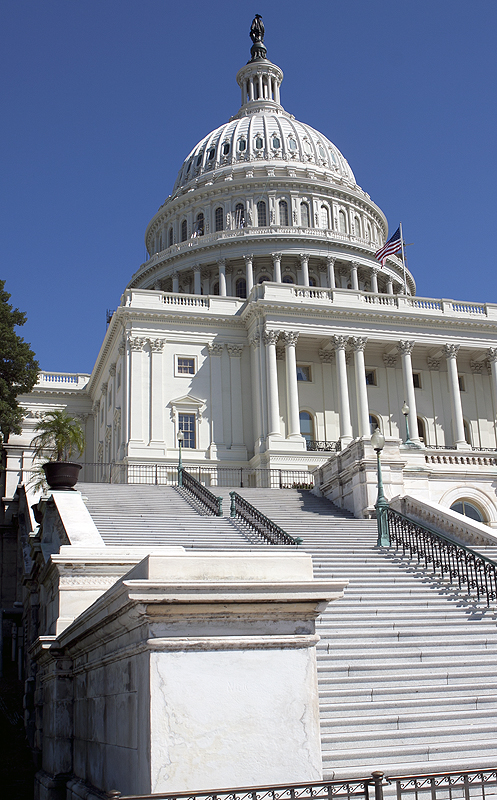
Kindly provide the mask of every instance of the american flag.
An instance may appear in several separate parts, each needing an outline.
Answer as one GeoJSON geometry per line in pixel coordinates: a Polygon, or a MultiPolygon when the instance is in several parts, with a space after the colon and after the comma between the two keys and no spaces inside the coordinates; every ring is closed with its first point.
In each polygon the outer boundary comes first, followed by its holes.
{"type": "Polygon", "coordinates": [[[402,248],[402,243],[401,239],[400,226],[392,236],[385,244],[384,246],[375,253],[375,258],[384,266],[388,256],[399,252],[402,248]]]}

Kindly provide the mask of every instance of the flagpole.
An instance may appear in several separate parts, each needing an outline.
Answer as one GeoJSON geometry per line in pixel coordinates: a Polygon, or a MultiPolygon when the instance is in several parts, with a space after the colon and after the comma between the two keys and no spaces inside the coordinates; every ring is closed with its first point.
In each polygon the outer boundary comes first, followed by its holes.
{"type": "Polygon", "coordinates": [[[400,232],[401,246],[401,250],[403,266],[404,288],[404,294],[407,295],[406,269],[405,256],[403,235],[402,224],[400,221],[400,232]]]}

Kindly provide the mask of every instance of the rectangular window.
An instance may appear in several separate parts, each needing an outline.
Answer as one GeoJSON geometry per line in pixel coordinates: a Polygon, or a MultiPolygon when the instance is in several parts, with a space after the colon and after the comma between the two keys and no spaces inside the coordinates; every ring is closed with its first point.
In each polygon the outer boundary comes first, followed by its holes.
{"type": "Polygon", "coordinates": [[[297,381],[304,381],[308,382],[312,381],[311,369],[310,365],[297,365],[297,381]]]}
{"type": "Polygon", "coordinates": [[[183,446],[185,448],[196,449],[195,422],[195,414],[179,414],[178,416],[178,424],[179,430],[183,431],[184,435],[183,446]]]}
{"type": "Polygon", "coordinates": [[[415,389],[421,389],[422,387],[421,378],[421,374],[419,373],[413,373],[413,384],[415,389]]]}
{"type": "Polygon", "coordinates": [[[465,390],[465,382],[464,375],[458,375],[459,390],[462,392],[466,391],[465,390]]]}
{"type": "Polygon", "coordinates": [[[366,384],[366,385],[371,386],[377,386],[377,382],[376,371],[374,370],[366,370],[365,374],[366,384]]]}
{"type": "Polygon", "coordinates": [[[121,369],[119,369],[117,375],[117,389],[119,389],[121,385],[121,369]]]}
{"type": "Polygon", "coordinates": [[[194,375],[196,371],[195,357],[186,357],[176,356],[176,375],[194,375]]]}

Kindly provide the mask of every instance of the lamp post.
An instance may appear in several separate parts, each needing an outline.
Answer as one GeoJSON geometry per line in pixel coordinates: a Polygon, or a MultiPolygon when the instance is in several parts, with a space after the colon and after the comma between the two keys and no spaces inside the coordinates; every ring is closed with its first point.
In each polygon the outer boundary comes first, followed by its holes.
{"type": "Polygon", "coordinates": [[[184,432],[180,429],[177,434],[177,437],[179,449],[178,470],[178,486],[182,487],[183,483],[182,474],[183,469],[182,462],[182,446],[184,439],[184,432]]]}
{"type": "Polygon", "coordinates": [[[413,444],[410,439],[408,417],[410,409],[405,400],[402,409],[402,413],[405,418],[406,432],[406,436],[405,445],[408,446],[414,445],[413,444]]]}
{"type": "Polygon", "coordinates": [[[377,426],[371,438],[371,443],[377,455],[377,483],[378,489],[377,500],[375,505],[378,533],[377,546],[390,546],[390,540],[388,526],[388,511],[389,505],[384,495],[381,468],[381,464],[380,455],[385,444],[385,438],[377,426]]]}

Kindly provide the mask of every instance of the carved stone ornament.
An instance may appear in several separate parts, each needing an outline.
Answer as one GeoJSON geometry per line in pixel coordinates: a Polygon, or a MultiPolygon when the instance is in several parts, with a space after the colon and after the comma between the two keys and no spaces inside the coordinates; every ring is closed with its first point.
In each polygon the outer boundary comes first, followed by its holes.
{"type": "Polygon", "coordinates": [[[245,261],[246,266],[248,266],[252,264],[253,260],[253,254],[247,254],[249,255],[244,255],[243,257],[245,261]]]}
{"type": "Polygon", "coordinates": [[[159,353],[163,351],[165,341],[166,340],[157,338],[158,339],[149,339],[147,340],[150,347],[151,352],[154,352],[159,353]]]}
{"type": "Polygon", "coordinates": [[[110,425],[108,425],[107,427],[106,425],[105,436],[105,440],[107,444],[110,443],[112,436],[112,429],[110,425]]]}
{"type": "Polygon", "coordinates": [[[274,265],[277,262],[281,262],[282,254],[283,253],[272,253],[271,256],[274,265]]]}
{"type": "Polygon", "coordinates": [[[107,393],[108,387],[108,383],[106,382],[102,384],[101,388],[101,392],[104,397],[107,393]]]}
{"type": "Polygon", "coordinates": [[[230,357],[241,358],[244,346],[244,345],[240,344],[227,344],[226,346],[230,357]]]}
{"type": "Polygon", "coordinates": [[[363,337],[350,337],[349,342],[354,352],[360,351],[364,352],[367,342],[367,338],[363,337]]]}
{"type": "Polygon", "coordinates": [[[336,258],[332,256],[327,256],[326,259],[327,266],[332,267],[334,267],[336,260],[336,258]]]}
{"type": "Polygon", "coordinates": [[[116,373],[116,363],[112,363],[114,364],[111,364],[109,369],[109,373],[111,377],[114,377],[116,373]]]}
{"type": "Polygon", "coordinates": [[[255,349],[259,347],[260,345],[260,338],[258,334],[254,334],[249,340],[249,346],[250,346],[255,349]]]}
{"type": "Polygon", "coordinates": [[[134,352],[138,352],[142,351],[144,346],[146,342],[146,339],[137,337],[131,337],[131,335],[128,339],[129,347],[130,345],[130,350],[134,352]]]}
{"type": "Polygon", "coordinates": [[[308,264],[309,260],[309,255],[307,254],[303,254],[301,253],[299,257],[300,257],[300,261],[302,265],[307,264],[308,264]]]}
{"type": "Polygon", "coordinates": [[[415,342],[413,341],[402,340],[398,342],[397,347],[398,350],[401,355],[411,355],[414,347],[415,342]]]}
{"type": "Polygon", "coordinates": [[[452,344],[445,344],[443,348],[444,355],[447,359],[452,358],[456,358],[460,347],[460,345],[452,344]]]}
{"type": "Polygon", "coordinates": [[[271,345],[276,345],[279,337],[280,333],[279,331],[271,330],[265,330],[263,334],[263,339],[266,346],[271,345]]]}
{"type": "Polygon", "coordinates": [[[93,405],[92,408],[92,412],[94,415],[98,415],[100,408],[100,401],[96,401],[93,405]]]}
{"type": "Polygon", "coordinates": [[[121,341],[119,345],[118,350],[120,356],[124,355],[124,354],[126,350],[126,344],[124,340],[122,341],[121,341]]]}
{"type": "Polygon", "coordinates": [[[201,271],[201,265],[197,263],[193,265],[193,272],[196,273],[200,273],[201,271]]]}
{"type": "Polygon", "coordinates": [[[121,423],[121,408],[116,408],[114,412],[113,420],[114,424],[117,428],[121,423]]]}
{"type": "Polygon", "coordinates": [[[430,371],[438,371],[440,368],[440,361],[439,359],[428,356],[427,359],[427,364],[430,371]]]}
{"type": "Polygon", "coordinates": [[[396,366],[397,362],[397,356],[395,355],[387,354],[383,354],[383,356],[382,356],[385,367],[393,368],[396,366]]]}
{"type": "Polygon", "coordinates": [[[334,335],[332,339],[335,349],[336,350],[345,350],[348,341],[348,337],[342,336],[338,336],[334,335]]]}
{"type": "Polygon", "coordinates": [[[318,351],[319,357],[322,363],[334,363],[335,359],[335,350],[329,350],[319,349],[318,351]]]}
{"type": "Polygon", "coordinates": [[[221,258],[217,260],[218,268],[220,269],[226,266],[226,260],[225,258],[221,258]]]}
{"type": "Polygon", "coordinates": [[[291,346],[295,347],[298,341],[299,333],[297,332],[283,332],[281,335],[286,347],[291,346]]]}
{"type": "Polygon", "coordinates": [[[471,360],[470,363],[470,367],[473,374],[482,374],[484,370],[485,366],[485,362],[483,361],[479,361],[471,360]]]}
{"type": "Polygon", "coordinates": [[[488,348],[486,352],[487,354],[488,362],[493,363],[497,362],[497,347],[495,348],[488,348]]]}
{"type": "Polygon", "coordinates": [[[98,452],[98,460],[101,461],[103,460],[103,451],[104,447],[102,442],[99,442],[98,445],[97,454],[98,452]]]}
{"type": "Polygon", "coordinates": [[[207,344],[207,348],[211,356],[222,356],[224,345],[215,343],[213,344],[207,344]]]}

